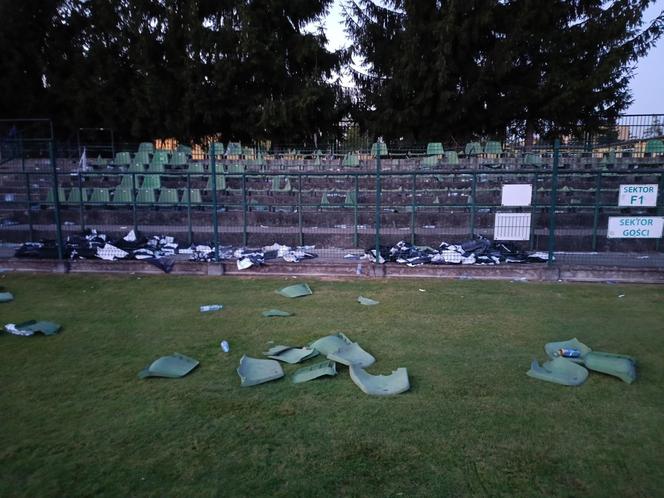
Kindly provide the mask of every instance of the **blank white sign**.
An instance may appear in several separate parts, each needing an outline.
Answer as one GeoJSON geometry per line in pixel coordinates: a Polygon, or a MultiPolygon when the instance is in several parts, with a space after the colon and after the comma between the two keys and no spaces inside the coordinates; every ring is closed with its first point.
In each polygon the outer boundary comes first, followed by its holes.
{"type": "Polygon", "coordinates": [[[502,197],[501,204],[504,206],[530,206],[532,198],[532,184],[509,184],[502,186],[502,197]]]}
{"type": "Polygon", "coordinates": [[[531,213],[496,213],[495,217],[494,236],[494,240],[511,241],[526,240],[530,239],[531,213]]]}

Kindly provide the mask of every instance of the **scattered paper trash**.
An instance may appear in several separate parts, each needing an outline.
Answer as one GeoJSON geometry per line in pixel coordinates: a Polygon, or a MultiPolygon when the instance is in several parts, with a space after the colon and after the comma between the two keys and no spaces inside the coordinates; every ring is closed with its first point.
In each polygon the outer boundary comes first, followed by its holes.
{"type": "Polygon", "coordinates": [[[618,298],[622,298],[625,297],[625,294],[622,294],[618,295],[618,298]]]}
{"type": "Polygon", "coordinates": [[[420,289],[422,288],[418,289],[420,292],[426,292],[426,290],[424,289],[420,289]]]}

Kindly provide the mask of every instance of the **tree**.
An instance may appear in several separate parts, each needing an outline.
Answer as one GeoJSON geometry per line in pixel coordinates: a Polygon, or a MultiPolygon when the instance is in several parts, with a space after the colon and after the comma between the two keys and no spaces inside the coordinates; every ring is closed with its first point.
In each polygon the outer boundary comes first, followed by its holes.
{"type": "Polygon", "coordinates": [[[664,14],[660,15],[646,30],[640,30],[643,12],[653,0],[553,0],[549,2],[530,0],[394,0],[378,3],[372,0],[356,0],[346,6],[347,29],[354,42],[354,54],[364,60],[366,73],[356,73],[356,82],[365,96],[359,114],[364,124],[375,133],[393,138],[404,135],[414,140],[468,138],[475,136],[501,136],[509,126],[529,138],[536,132],[542,135],[579,134],[606,126],[631,102],[628,87],[634,61],[645,54],[662,33],[664,14]]]}

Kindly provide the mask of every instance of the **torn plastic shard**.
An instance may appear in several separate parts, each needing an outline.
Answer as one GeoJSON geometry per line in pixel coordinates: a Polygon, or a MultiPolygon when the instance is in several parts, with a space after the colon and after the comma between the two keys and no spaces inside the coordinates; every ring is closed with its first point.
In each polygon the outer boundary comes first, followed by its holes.
{"type": "Polygon", "coordinates": [[[291,313],[275,309],[271,309],[271,310],[264,311],[262,312],[262,316],[267,317],[288,317],[294,315],[291,313]]]}
{"type": "Polygon", "coordinates": [[[368,298],[361,296],[359,296],[357,300],[360,304],[370,306],[379,304],[379,301],[378,301],[368,298]]]}
{"type": "Polygon", "coordinates": [[[399,368],[387,376],[381,375],[372,375],[368,373],[359,365],[350,365],[349,370],[351,378],[356,385],[364,392],[369,395],[384,396],[394,395],[405,392],[410,388],[408,376],[406,368],[399,368]]]}
{"type": "Polygon", "coordinates": [[[9,292],[0,292],[0,303],[3,303],[12,301],[14,298],[14,296],[9,292]]]}
{"type": "Polygon", "coordinates": [[[294,298],[306,296],[312,294],[312,291],[307,283],[302,283],[289,286],[281,289],[277,292],[283,296],[290,298],[294,298]]]}
{"type": "Polygon", "coordinates": [[[10,323],[5,325],[5,331],[6,331],[14,335],[25,336],[30,336],[38,332],[48,336],[56,334],[60,330],[61,326],[54,322],[30,320],[19,324],[14,324],[10,323]]]}
{"type": "Polygon", "coordinates": [[[559,384],[569,386],[578,386],[584,383],[588,376],[588,371],[582,366],[575,363],[567,358],[557,357],[552,360],[544,363],[541,366],[534,358],[531,364],[531,368],[527,373],[528,376],[536,379],[559,384]]]}
{"type": "Polygon", "coordinates": [[[278,379],[284,376],[282,368],[278,362],[273,360],[256,359],[243,355],[240,361],[240,365],[236,370],[241,380],[241,387],[247,387],[252,386],[278,379]]]}
{"type": "Polygon", "coordinates": [[[353,342],[346,336],[342,332],[338,334],[324,337],[312,343],[309,347],[314,348],[322,354],[326,355],[328,359],[347,365],[356,364],[365,367],[372,365],[376,360],[373,356],[361,348],[359,344],[353,342]]]}
{"type": "Polygon", "coordinates": [[[293,383],[302,383],[325,375],[334,376],[337,374],[336,365],[333,361],[326,361],[320,362],[310,366],[299,369],[293,373],[291,378],[293,383]]]}
{"type": "Polygon", "coordinates": [[[156,360],[137,375],[140,380],[149,377],[181,378],[186,375],[199,365],[199,361],[179,353],[174,353],[173,355],[165,356],[156,360]]]}
{"type": "Polygon", "coordinates": [[[262,354],[270,358],[292,364],[298,363],[318,355],[318,351],[310,347],[297,348],[291,347],[289,346],[278,345],[271,348],[262,354]]]}

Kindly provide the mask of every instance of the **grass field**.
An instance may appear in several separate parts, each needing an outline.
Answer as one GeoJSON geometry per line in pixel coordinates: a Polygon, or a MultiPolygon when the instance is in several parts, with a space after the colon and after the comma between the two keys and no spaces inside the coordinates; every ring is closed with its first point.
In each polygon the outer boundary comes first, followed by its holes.
{"type": "Polygon", "coordinates": [[[1,324],[34,318],[57,321],[64,326],[59,336],[26,338],[0,334],[0,496],[153,496],[157,497],[254,496],[663,496],[664,482],[664,286],[581,285],[464,281],[408,280],[307,281],[315,295],[290,301],[273,292],[295,279],[64,276],[4,274],[0,283],[15,294],[15,302],[0,305],[1,324]],[[384,375],[399,367],[408,367],[412,390],[392,398],[369,398],[353,384],[344,366],[339,375],[293,386],[287,376],[299,366],[284,365],[287,378],[250,388],[241,388],[235,369],[243,353],[257,357],[272,344],[301,345],[336,331],[343,331],[378,359],[369,372],[384,375]],[[632,386],[592,371],[585,385],[574,389],[530,379],[525,374],[533,356],[544,360],[543,343],[576,337],[595,349],[637,356],[640,377],[632,386]],[[136,379],[137,372],[158,357],[176,351],[197,358],[202,364],[184,379],[136,379]],[[262,318],[260,312],[273,307],[297,313],[290,318],[262,318]],[[199,314],[199,304],[224,303],[225,309],[213,314],[199,314]],[[354,302],[359,294],[379,300],[378,306],[366,307],[354,302]],[[229,340],[232,352],[224,354],[218,346],[221,339],[229,340]]]}

